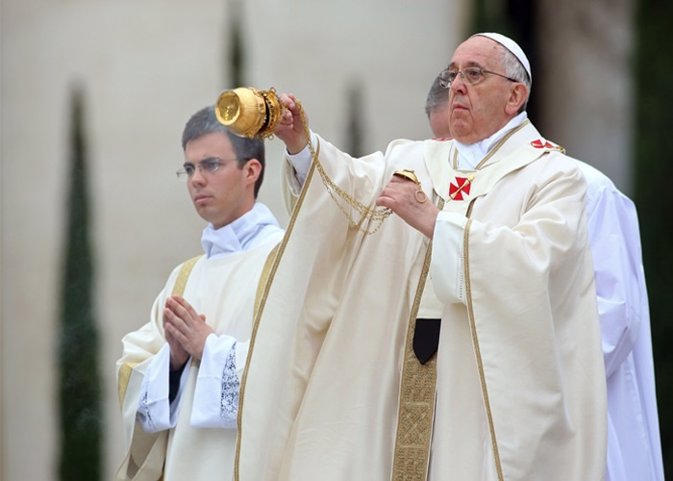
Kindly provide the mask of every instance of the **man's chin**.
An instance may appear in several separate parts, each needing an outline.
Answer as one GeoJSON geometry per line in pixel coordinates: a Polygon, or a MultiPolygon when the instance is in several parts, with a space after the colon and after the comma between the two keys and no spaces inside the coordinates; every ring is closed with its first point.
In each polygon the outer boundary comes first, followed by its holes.
{"type": "Polygon", "coordinates": [[[194,206],[197,213],[201,218],[208,222],[212,222],[211,220],[213,217],[212,213],[210,213],[208,208],[207,207],[202,205],[200,206],[195,204],[194,206]]]}
{"type": "Polygon", "coordinates": [[[471,143],[468,142],[470,135],[470,131],[467,126],[463,122],[452,123],[450,129],[453,136],[453,139],[458,141],[462,143],[471,143]]]}

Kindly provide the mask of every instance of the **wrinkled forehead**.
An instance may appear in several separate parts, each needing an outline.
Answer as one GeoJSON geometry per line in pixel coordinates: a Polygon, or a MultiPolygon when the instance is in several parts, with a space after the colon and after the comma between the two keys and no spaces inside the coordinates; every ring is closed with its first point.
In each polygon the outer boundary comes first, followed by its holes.
{"type": "Polygon", "coordinates": [[[474,36],[461,43],[456,49],[450,61],[449,66],[458,68],[475,65],[487,68],[493,68],[500,65],[502,62],[503,47],[498,43],[488,37],[474,36]]]}

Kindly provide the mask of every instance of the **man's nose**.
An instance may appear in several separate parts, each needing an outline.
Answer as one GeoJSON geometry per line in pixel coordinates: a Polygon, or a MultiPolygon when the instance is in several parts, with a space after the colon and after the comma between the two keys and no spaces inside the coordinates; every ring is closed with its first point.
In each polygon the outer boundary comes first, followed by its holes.
{"type": "Polygon", "coordinates": [[[195,185],[202,185],[206,183],[206,179],[204,175],[200,166],[196,166],[192,175],[190,179],[190,182],[195,185]]]}
{"type": "Polygon", "coordinates": [[[451,83],[450,88],[452,90],[455,92],[465,93],[466,89],[466,83],[462,72],[459,72],[456,76],[451,83]]]}

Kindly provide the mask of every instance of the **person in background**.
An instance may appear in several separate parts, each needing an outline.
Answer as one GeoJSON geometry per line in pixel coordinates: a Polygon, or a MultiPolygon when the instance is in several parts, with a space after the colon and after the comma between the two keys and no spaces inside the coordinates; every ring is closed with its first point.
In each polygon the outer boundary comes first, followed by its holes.
{"type": "Polygon", "coordinates": [[[429,90],[426,98],[425,111],[432,131],[435,138],[447,140],[451,139],[449,127],[449,114],[448,91],[442,80],[441,76],[438,75],[434,80],[429,90]]]}
{"type": "MultiPolygon", "coordinates": [[[[658,420],[647,292],[643,268],[637,211],[633,202],[617,188],[604,173],[584,162],[576,160],[587,182],[586,206],[589,242],[592,254],[603,351],[607,379],[608,431],[606,481],[663,481],[664,477],[658,420]]],[[[429,90],[425,107],[432,133],[437,138],[450,138],[448,110],[449,102],[449,90],[442,86],[438,75],[429,90]]]]}
{"type": "Polygon", "coordinates": [[[231,478],[236,440],[236,423],[241,375],[245,364],[252,327],[255,297],[265,264],[284,233],[268,207],[256,201],[264,174],[264,141],[236,136],[217,121],[213,107],[206,107],[193,115],[186,124],[182,138],[185,162],[176,174],[186,181],[187,189],[198,215],[208,222],[200,237],[204,254],[175,267],[152,306],[149,322],[123,338],[123,355],[117,362],[119,398],[121,404],[127,449],[126,457],[118,473],[118,478],[127,480],[200,481],[231,478]]]}

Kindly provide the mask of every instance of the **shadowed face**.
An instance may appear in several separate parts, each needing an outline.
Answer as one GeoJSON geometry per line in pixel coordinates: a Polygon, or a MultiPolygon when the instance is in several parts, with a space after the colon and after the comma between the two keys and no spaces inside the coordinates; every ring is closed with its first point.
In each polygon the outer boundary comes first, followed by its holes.
{"type": "MultiPolygon", "coordinates": [[[[483,140],[499,130],[515,115],[522,104],[521,95],[527,91],[523,84],[495,75],[485,74],[483,79],[475,84],[471,84],[458,74],[450,86],[449,97],[449,124],[452,137],[463,143],[470,144],[483,140]]],[[[505,75],[502,63],[502,45],[486,37],[476,36],[468,39],[456,49],[449,65],[449,70],[458,71],[468,67],[479,67],[485,70],[505,75]]]]}
{"type": "Polygon", "coordinates": [[[451,138],[450,128],[449,121],[450,123],[449,114],[449,105],[448,100],[445,103],[432,110],[429,114],[429,121],[432,132],[435,138],[447,139],[451,138]]]}

